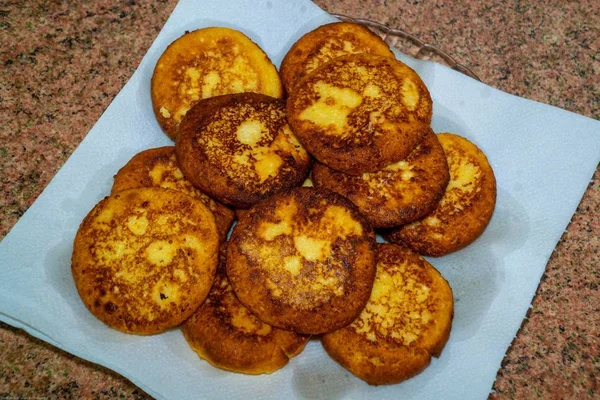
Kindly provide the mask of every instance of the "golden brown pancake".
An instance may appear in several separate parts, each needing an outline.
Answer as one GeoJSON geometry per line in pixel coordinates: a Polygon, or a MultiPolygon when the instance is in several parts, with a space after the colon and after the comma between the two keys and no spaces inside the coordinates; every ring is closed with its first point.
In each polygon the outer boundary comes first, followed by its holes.
{"type": "Polygon", "coordinates": [[[262,93],[274,97],[282,97],[283,91],[278,72],[263,50],[242,33],[232,29],[220,27],[210,27],[186,33],[169,45],[156,64],[152,78],[151,93],[154,112],[161,127],[170,138],[175,140],[177,136],[177,128],[187,111],[200,100],[219,95],[246,92],[262,93]]]}
{"type": "Polygon", "coordinates": [[[376,172],[364,173],[360,176],[350,175],[336,171],[320,163],[315,164],[312,171],[313,179],[316,187],[330,189],[346,197],[354,203],[368,220],[374,228],[388,228],[405,224],[421,218],[431,212],[444,193],[449,180],[448,166],[444,152],[435,134],[431,130],[425,138],[409,155],[405,160],[391,164],[376,172]]]}
{"type": "Polygon", "coordinates": [[[449,337],[453,315],[453,293],[448,283],[433,266],[413,252],[399,246],[387,244],[379,244],[377,272],[371,296],[366,306],[358,318],[348,326],[322,336],[322,343],[330,356],[358,377],[373,385],[390,384],[398,383],[417,374],[427,367],[432,356],[439,357],[449,337]]]}
{"type": "Polygon", "coordinates": [[[285,366],[290,359],[301,352],[310,336],[297,334],[293,332],[276,328],[262,322],[242,305],[235,295],[228,281],[225,269],[225,246],[223,246],[215,280],[207,299],[198,309],[182,326],[182,331],[188,343],[197,354],[212,365],[221,369],[249,374],[271,373],[285,366]]]}
{"type": "Polygon", "coordinates": [[[178,325],[190,316],[206,298],[214,278],[217,263],[219,240],[213,215],[204,204],[178,191],[152,187],[123,190],[107,197],[98,203],[83,220],[75,238],[72,259],[72,271],[77,289],[86,307],[98,318],[111,327],[128,333],[145,334],[154,334],[178,325]]]}
{"type": "Polygon", "coordinates": [[[495,207],[496,195],[496,186],[494,173],[484,153],[467,139],[451,133],[445,133],[437,135],[447,157],[450,173],[450,181],[443,196],[433,211],[422,219],[393,230],[385,236],[387,240],[407,246],[420,254],[432,256],[441,256],[460,249],[471,243],[483,233],[491,218],[495,207]]]}
{"type": "Polygon", "coordinates": [[[377,54],[383,56],[394,57],[388,45],[378,36],[362,25],[348,22],[337,22],[323,25],[301,37],[290,49],[281,63],[280,73],[283,84],[287,92],[291,92],[296,83],[319,66],[341,56],[352,54],[363,53],[377,54]]]}
{"type": "Polygon", "coordinates": [[[284,103],[278,99],[255,93],[243,93],[239,94],[219,96],[204,100],[188,112],[180,127],[180,134],[176,144],[176,152],[179,165],[186,178],[202,191],[223,202],[238,208],[247,208],[266,197],[276,192],[287,188],[301,185],[309,173],[312,162],[311,158],[294,136],[286,120],[284,103]]]}
{"type": "Polygon", "coordinates": [[[336,193],[303,187],[276,194],[257,204],[242,216],[233,230],[228,247],[227,260],[227,275],[238,298],[246,307],[263,321],[271,325],[305,334],[318,334],[338,329],[356,319],[369,297],[375,273],[375,237],[372,229],[353,204],[336,193]]]}
{"type": "Polygon", "coordinates": [[[221,241],[225,241],[226,237],[235,217],[233,210],[212,199],[192,185],[183,175],[176,162],[174,145],[159,148],[149,149],[136,154],[115,176],[112,189],[112,193],[127,189],[139,187],[159,187],[177,190],[203,202],[213,213],[221,241]]]}
{"type": "Polygon", "coordinates": [[[417,74],[406,65],[392,58],[370,54],[355,54],[337,58],[319,67],[297,83],[287,102],[288,119],[293,131],[307,150],[322,163],[333,169],[353,175],[377,171],[390,164],[405,159],[428,132],[432,114],[432,101],[426,86],[417,74]]]}

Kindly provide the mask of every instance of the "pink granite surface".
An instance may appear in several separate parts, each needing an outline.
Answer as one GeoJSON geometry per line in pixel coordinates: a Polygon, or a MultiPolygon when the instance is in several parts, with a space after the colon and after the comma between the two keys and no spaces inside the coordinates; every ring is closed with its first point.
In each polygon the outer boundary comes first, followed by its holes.
{"type": "MultiPolygon", "coordinates": [[[[0,2],[0,190],[0,238],[4,236],[32,203],[87,133],[131,75],[174,7],[176,0],[69,2],[33,0],[0,2]]],[[[526,2],[511,0],[502,2],[489,0],[464,2],[379,0],[366,2],[358,0],[316,0],[317,4],[330,11],[379,21],[393,27],[407,30],[424,40],[452,53],[489,85],[520,96],[550,104],[594,118],[600,119],[600,4],[597,0],[526,2]]],[[[596,398],[600,396],[600,269],[600,170],[598,168],[588,189],[549,262],[529,314],[506,356],[498,373],[491,398],[596,398]]],[[[144,398],[149,397],[124,378],[106,369],[79,359],[31,337],[22,331],[0,323],[0,398],[144,398]]]]}

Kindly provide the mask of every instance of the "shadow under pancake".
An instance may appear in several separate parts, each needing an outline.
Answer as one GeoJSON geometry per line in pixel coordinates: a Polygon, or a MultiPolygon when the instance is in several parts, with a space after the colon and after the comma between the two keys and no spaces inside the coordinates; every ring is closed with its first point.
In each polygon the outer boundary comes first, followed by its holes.
{"type": "Polygon", "coordinates": [[[294,371],[293,380],[294,391],[300,398],[307,399],[340,399],[350,394],[361,385],[366,385],[335,361],[329,357],[323,348],[318,337],[313,337],[308,343],[304,353],[299,355],[294,371]]]}
{"type": "Polygon", "coordinates": [[[524,207],[508,192],[502,188],[498,186],[496,206],[491,222],[480,239],[482,245],[488,245],[493,248],[494,254],[498,257],[503,258],[524,246],[531,230],[531,226],[529,217],[524,207]]]}
{"type": "MultiPolygon", "coordinates": [[[[454,133],[468,139],[477,145],[477,141],[475,139],[476,135],[470,130],[466,122],[458,117],[456,113],[450,110],[434,100],[433,113],[431,126],[436,134],[446,132],[454,133]]],[[[459,102],[456,106],[460,108],[461,104],[459,102]]]]}
{"type": "Polygon", "coordinates": [[[45,281],[62,297],[66,304],[60,311],[65,314],[61,319],[61,329],[75,330],[80,331],[81,336],[100,343],[111,343],[118,342],[122,344],[133,343],[139,340],[139,336],[126,334],[111,328],[98,319],[86,308],[77,291],[71,270],[71,257],[73,245],[73,238],[68,237],[59,242],[49,250],[44,261],[45,281]]]}
{"type": "Polygon", "coordinates": [[[505,266],[504,259],[509,255],[524,246],[527,237],[531,228],[526,211],[507,191],[499,188],[497,194],[496,208],[490,223],[482,235],[474,242],[462,250],[437,259],[429,258],[430,262],[439,269],[442,274],[449,282],[454,292],[455,304],[455,313],[451,335],[451,340],[466,340],[478,330],[481,320],[500,291],[500,287],[505,284],[505,266]]]}
{"type": "Polygon", "coordinates": [[[196,352],[189,346],[180,328],[176,327],[161,334],[161,335],[168,350],[173,354],[175,358],[188,365],[190,369],[198,371],[202,374],[202,378],[214,380],[225,379],[231,376],[232,372],[225,371],[212,366],[205,360],[200,358],[196,352]]]}
{"type": "Polygon", "coordinates": [[[454,299],[454,315],[450,340],[455,341],[466,340],[475,334],[481,325],[481,321],[496,297],[504,280],[504,272],[501,264],[496,261],[490,250],[484,247],[479,247],[475,249],[466,249],[443,257],[443,259],[428,258],[429,262],[436,267],[449,283],[453,291],[454,299]]]}
{"type": "Polygon", "coordinates": [[[177,362],[183,365],[182,369],[186,371],[188,380],[209,381],[222,388],[218,392],[205,397],[218,399],[239,397],[255,399],[273,398],[273,389],[283,385],[289,386],[293,371],[297,369],[297,360],[302,357],[302,353],[290,360],[289,364],[280,369],[268,374],[253,375],[223,370],[213,366],[205,360],[200,358],[194,350],[188,345],[180,329],[176,328],[159,335],[177,362]],[[231,379],[236,382],[235,386],[230,385],[231,379]]]}

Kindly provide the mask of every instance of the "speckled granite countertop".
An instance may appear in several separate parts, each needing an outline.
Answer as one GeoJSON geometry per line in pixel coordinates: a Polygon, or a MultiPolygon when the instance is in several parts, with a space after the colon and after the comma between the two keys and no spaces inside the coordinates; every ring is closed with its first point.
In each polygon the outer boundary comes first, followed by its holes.
{"type": "MultiPolygon", "coordinates": [[[[176,0],[69,2],[32,0],[0,2],[1,73],[0,80],[0,238],[6,234],[49,182],[132,74],[176,4],[176,0]]],[[[389,26],[407,30],[424,40],[450,52],[489,85],[520,96],[559,107],[600,120],[600,4],[597,0],[525,2],[515,0],[455,2],[446,1],[356,0],[316,0],[317,4],[328,11],[376,20],[389,26]]],[[[570,224],[549,261],[529,314],[508,352],[497,375],[492,398],[596,398],[600,396],[600,172],[598,168],[570,224]]],[[[0,398],[144,398],[149,397],[124,378],[106,369],[72,356],[0,322],[0,398]]]]}

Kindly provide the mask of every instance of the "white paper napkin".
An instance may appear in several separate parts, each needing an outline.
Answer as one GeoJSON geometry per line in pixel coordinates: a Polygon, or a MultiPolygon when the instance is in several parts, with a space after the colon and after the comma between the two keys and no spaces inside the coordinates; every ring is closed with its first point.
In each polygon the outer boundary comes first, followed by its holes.
{"type": "Polygon", "coordinates": [[[547,261],[575,210],[600,159],[600,122],[559,109],[506,94],[439,65],[400,57],[422,76],[434,99],[433,127],[437,132],[451,131],[469,138],[486,153],[496,173],[498,190],[497,209],[484,235],[467,248],[449,256],[430,260],[450,282],[455,294],[455,315],[451,337],[442,355],[417,377],[396,386],[371,387],[354,377],[327,356],[318,341],[311,341],[304,352],[275,374],[264,376],[249,376],[219,371],[200,359],[188,347],[178,329],[150,338],[124,334],[106,327],[87,311],[77,295],[70,271],[72,242],[80,221],[94,205],[110,191],[113,175],[138,151],[171,143],[156,124],[150,101],[150,78],[156,61],[167,45],[186,31],[208,26],[227,26],[243,31],[265,50],[277,66],[293,42],[307,31],[334,19],[308,1],[181,0],[132,77],[67,162],[0,245],[0,319],[73,354],[119,372],[156,398],[181,399],[212,398],[418,398],[422,399],[485,398],[490,390],[504,353],[514,337],[529,306],[547,261]]]}

